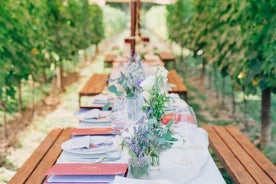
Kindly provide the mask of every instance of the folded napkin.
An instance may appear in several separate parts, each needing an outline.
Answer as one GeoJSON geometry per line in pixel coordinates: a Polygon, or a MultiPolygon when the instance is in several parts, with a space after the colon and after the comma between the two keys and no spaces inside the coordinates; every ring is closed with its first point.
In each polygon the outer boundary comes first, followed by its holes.
{"type": "Polygon", "coordinates": [[[110,119],[111,111],[103,111],[99,109],[92,109],[90,110],[89,110],[85,112],[81,113],[77,113],[76,115],[79,120],[83,122],[99,123],[104,122],[110,122],[110,119]]]}
{"type": "Polygon", "coordinates": [[[89,110],[83,113],[79,114],[77,114],[77,116],[79,120],[92,119],[98,119],[100,116],[100,110],[98,109],[91,109],[93,110],[89,110]]]}
{"type": "Polygon", "coordinates": [[[83,136],[81,137],[76,138],[72,139],[71,139],[65,142],[65,143],[69,143],[68,145],[68,149],[72,150],[75,149],[79,149],[84,148],[89,149],[90,143],[90,136],[83,136]]]}
{"type": "Polygon", "coordinates": [[[100,148],[98,147],[109,146],[113,144],[113,143],[111,140],[111,138],[104,136],[82,136],[78,137],[75,137],[64,142],[61,146],[63,150],[67,151],[82,150],[90,150],[100,148]]]}

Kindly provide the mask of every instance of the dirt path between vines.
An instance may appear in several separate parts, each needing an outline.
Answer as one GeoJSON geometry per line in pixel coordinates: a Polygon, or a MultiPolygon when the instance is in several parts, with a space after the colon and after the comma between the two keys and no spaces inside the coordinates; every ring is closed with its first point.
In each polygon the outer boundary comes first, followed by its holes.
{"type": "MultiPolygon", "coordinates": [[[[62,93],[63,92],[58,93],[54,92],[57,91],[57,90],[55,86],[54,81],[53,83],[51,93],[36,104],[35,105],[35,109],[33,112],[32,108],[29,108],[21,113],[20,115],[19,112],[14,119],[7,122],[6,129],[3,128],[5,127],[0,127],[0,168],[5,163],[4,157],[8,154],[9,147],[17,147],[18,142],[20,138],[20,132],[25,129],[31,124],[34,117],[37,116],[45,116],[45,115],[54,111],[60,103],[60,97],[59,97],[62,93]]],[[[64,77],[64,87],[68,86],[78,80],[78,73],[72,73],[64,77]]]]}

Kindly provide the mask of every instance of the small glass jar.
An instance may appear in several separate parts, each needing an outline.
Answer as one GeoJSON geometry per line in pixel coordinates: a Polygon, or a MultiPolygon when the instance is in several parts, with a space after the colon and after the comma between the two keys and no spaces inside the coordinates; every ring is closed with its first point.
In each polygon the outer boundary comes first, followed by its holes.
{"type": "Polygon", "coordinates": [[[154,172],[159,172],[160,170],[160,158],[159,154],[157,155],[151,155],[150,157],[150,161],[151,167],[150,165],[150,170],[154,172]]]}
{"type": "Polygon", "coordinates": [[[150,175],[150,158],[147,156],[139,158],[137,157],[133,157],[129,158],[129,162],[128,160],[129,166],[128,177],[132,178],[141,179],[149,179],[150,175]]]}

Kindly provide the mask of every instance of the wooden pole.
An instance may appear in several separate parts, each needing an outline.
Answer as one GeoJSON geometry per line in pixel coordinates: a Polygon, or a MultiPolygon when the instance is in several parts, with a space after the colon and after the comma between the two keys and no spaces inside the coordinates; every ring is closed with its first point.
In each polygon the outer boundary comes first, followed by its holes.
{"type": "Polygon", "coordinates": [[[137,2],[136,0],[132,0],[130,1],[131,17],[131,56],[134,56],[135,52],[135,40],[136,24],[136,16],[137,2]]]}
{"type": "Polygon", "coordinates": [[[137,8],[136,12],[137,10],[136,17],[136,23],[137,29],[136,27],[137,36],[140,37],[141,37],[141,32],[140,28],[141,30],[140,26],[141,28],[140,23],[140,16],[141,2],[140,0],[137,0],[137,8]]]}

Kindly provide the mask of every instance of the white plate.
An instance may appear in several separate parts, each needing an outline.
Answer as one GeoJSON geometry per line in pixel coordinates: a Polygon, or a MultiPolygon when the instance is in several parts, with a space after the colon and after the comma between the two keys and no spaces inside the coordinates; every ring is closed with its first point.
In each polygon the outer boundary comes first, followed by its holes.
{"type": "Polygon", "coordinates": [[[99,154],[103,154],[112,150],[111,148],[113,147],[113,143],[108,137],[99,142],[99,140],[93,141],[93,138],[98,138],[100,137],[92,136],[91,135],[90,148],[76,148],[72,149],[72,144],[76,144],[76,140],[77,138],[68,140],[63,143],[62,143],[61,147],[64,151],[75,154],[83,154],[88,155],[99,154]]]}

